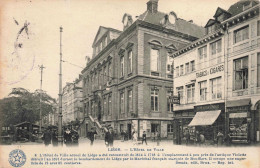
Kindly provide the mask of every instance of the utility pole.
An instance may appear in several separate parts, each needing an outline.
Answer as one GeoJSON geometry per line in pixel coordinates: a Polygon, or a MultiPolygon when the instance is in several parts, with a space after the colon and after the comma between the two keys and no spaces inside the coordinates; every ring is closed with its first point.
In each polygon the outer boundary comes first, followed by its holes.
{"type": "Polygon", "coordinates": [[[41,71],[40,88],[40,124],[39,131],[41,134],[42,130],[42,81],[43,69],[46,68],[42,65],[40,66],[39,67],[39,68],[41,71]]]}
{"type": "Polygon", "coordinates": [[[62,127],[62,35],[63,29],[61,25],[60,30],[60,65],[59,82],[59,109],[58,113],[59,111],[58,122],[58,142],[61,146],[63,144],[62,141],[63,143],[62,127]]]}

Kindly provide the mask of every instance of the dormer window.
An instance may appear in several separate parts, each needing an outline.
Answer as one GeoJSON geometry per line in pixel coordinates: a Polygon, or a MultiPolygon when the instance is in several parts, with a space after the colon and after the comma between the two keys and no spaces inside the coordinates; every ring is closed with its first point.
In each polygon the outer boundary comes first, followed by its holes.
{"type": "Polygon", "coordinates": [[[243,11],[244,11],[252,7],[252,2],[248,3],[250,4],[244,4],[243,7],[243,11]]]}

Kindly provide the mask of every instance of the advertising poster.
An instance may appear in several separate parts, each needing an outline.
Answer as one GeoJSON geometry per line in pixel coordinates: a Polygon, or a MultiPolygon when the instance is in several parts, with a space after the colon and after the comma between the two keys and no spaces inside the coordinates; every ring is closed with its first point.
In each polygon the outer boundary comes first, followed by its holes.
{"type": "Polygon", "coordinates": [[[94,1],[88,0],[1,0],[0,5],[0,168],[20,167],[25,168],[112,168],[131,167],[154,168],[161,167],[194,168],[199,167],[214,168],[260,168],[260,33],[259,0],[98,0],[94,1]]]}

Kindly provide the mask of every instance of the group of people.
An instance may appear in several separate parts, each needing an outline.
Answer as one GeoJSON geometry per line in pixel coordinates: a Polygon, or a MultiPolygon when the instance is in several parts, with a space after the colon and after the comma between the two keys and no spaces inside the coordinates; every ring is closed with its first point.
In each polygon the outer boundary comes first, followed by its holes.
{"type": "Polygon", "coordinates": [[[64,143],[67,145],[65,146],[78,145],[78,143],[79,135],[77,131],[73,129],[66,128],[66,130],[65,130],[63,135],[64,139],[64,143]]]}
{"type": "Polygon", "coordinates": [[[52,129],[48,129],[44,131],[43,135],[43,139],[45,146],[47,146],[52,143],[54,147],[55,146],[58,146],[58,134],[56,129],[50,130],[52,129]]]}
{"type": "MultiPolygon", "coordinates": [[[[225,142],[229,147],[231,139],[230,136],[230,135],[229,133],[225,139],[224,136],[224,135],[221,130],[217,133],[217,135],[215,141],[217,145],[218,146],[222,146],[225,142]]],[[[198,145],[203,145],[205,144],[205,140],[206,140],[204,135],[203,132],[197,131],[195,133],[195,143],[198,145]]],[[[191,140],[191,136],[189,130],[186,128],[184,131],[184,136],[186,144],[187,145],[189,145],[191,140]]]]}

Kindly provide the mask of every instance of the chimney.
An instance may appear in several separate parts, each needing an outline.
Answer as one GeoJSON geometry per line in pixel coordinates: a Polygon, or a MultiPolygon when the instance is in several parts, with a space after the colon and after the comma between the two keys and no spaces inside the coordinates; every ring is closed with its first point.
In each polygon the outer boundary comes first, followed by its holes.
{"type": "Polygon", "coordinates": [[[149,0],[147,3],[147,11],[151,12],[152,13],[156,13],[158,10],[158,0],[149,0]]]}

